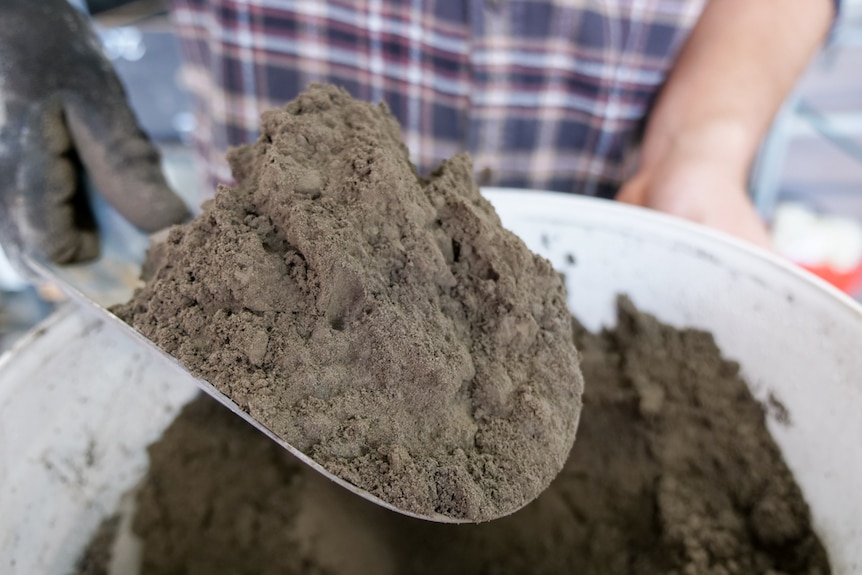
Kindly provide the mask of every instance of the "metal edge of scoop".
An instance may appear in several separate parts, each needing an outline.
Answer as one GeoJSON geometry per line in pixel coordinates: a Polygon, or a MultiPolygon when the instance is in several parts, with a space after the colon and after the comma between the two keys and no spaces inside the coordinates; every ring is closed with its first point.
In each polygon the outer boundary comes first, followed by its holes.
{"type": "Polygon", "coordinates": [[[363,498],[394,512],[418,519],[441,523],[456,524],[470,523],[470,521],[441,514],[424,515],[401,509],[382,499],[331,473],[317,462],[282,439],[247,413],[210,383],[193,375],[176,359],[75,286],[64,275],[60,266],[38,260],[28,255],[23,255],[23,262],[36,276],[56,285],[73,301],[83,309],[95,315],[121,336],[131,339],[153,356],[171,366],[179,379],[193,382],[202,390],[228,408],[308,466],[342,487],[363,498]]]}

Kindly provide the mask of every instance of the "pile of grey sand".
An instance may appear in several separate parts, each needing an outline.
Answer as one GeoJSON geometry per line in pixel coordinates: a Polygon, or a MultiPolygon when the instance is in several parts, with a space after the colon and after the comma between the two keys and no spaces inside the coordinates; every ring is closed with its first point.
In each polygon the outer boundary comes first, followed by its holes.
{"type": "Polygon", "coordinates": [[[418,176],[400,139],[399,126],[386,107],[353,100],[344,90],[316,84],[281,109],[263,114],[261,135],[255,144],[232,150],[228,156],[237,186],[220,188],[198,218],[171,231],[166,241],[150,251],[145,267],[146,285],[114,312],[217,389],[269,430],[344,480],[407,512],[477,522],[509,514],[537,497],[562,469],[576,435],[583,386],[563,282],[547,261],[529,251],[520,239],[503,228],[492,206],[478,193],[469,157],[463,154],[446,161],[427,179],[418,176]]]}
{"type": "MultiPolygon", "coordinates": [[[[765,412],[750,394],[734,363],[723,359],[710,334],[694,330],[676,330],[638,312],[623,299],[616,329],[593,335],[576,326],[574,336],[583,356],[582,367],[587,383],[579,437],[562,472],[539,498],[511,516],[477,525],[446,525],[410,518],[379,507],[329,482],[207,396],[190,403],[149,450],[149,472],[136,496],[133,532],[143,541],[142,575],[205,573],[209,575],[435,575],[439,574],[556,575],[567,573],[590,575],[827,575],[831,571],[823,548],[811,528],[809,510],[765,425],[765,412]]],[[[82,575],[104,575],[112,539],[104,533],[117,523],[109,519],[80,563],[82,575]]]]}

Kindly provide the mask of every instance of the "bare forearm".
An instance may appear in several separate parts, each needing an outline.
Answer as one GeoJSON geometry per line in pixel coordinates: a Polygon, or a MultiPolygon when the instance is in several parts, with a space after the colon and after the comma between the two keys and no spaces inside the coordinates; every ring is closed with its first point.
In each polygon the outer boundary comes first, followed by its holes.
{"type": "Polygon", "coordinates": [[[649,120],[641,161],[641,170],[648,170],[668,153],[715,154],[735,178],[744,180],[760,141],[779,107],[826,36],[834,15],[834,0],[710,0],[701,18],[684,46],[649,120]]]}

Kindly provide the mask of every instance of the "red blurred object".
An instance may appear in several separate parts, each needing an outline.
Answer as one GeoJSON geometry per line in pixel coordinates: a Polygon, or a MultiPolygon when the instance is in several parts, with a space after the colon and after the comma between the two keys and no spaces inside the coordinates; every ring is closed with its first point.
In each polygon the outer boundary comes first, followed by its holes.
{"type": "Polygon", "coordinates": [[[862,262],[848,272],[838,272],[830,267],[824,265],[816,266],[812,266],[804,264],[797,264],[801,267],[814,274],[846,293],[852,295],[858,293],[862,284],[862,262]]]}

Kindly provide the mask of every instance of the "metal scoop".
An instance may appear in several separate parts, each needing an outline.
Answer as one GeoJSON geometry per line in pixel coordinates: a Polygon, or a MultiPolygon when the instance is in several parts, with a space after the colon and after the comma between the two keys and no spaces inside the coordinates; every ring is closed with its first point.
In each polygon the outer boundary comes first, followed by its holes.
{"type": "MultiPolygon", "coordinates": [[[[393,511],[416,518],[443,523],[466,523],[467,521],[439,514],[421,515],[401,509],[332,474],[315,461],[280,438],[240,408],[208,382],[193,375],[178,361],[110,312],[106,307],[127,301],[140,283],[141,264],[152,239],[139,232],[103,201],[94,199],[94,211],[100,226],[102,255],[98,261],[92,263],[61,266],[29,256],[24,256],[24,262],[34,274],[57,286],[84,310],[99,317],[120,336],[138,343],[142,351],[149,354],[153,361],[162,361],[174,368],[179,386],[184,381],[193,383],[244,419],[307,465],[348,490],[366,499],[393,511]]],[[[166,237],[167,231],[155,235],[156,240],[166,237]]]]}

